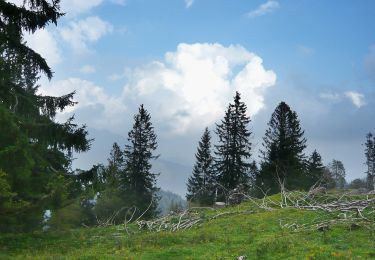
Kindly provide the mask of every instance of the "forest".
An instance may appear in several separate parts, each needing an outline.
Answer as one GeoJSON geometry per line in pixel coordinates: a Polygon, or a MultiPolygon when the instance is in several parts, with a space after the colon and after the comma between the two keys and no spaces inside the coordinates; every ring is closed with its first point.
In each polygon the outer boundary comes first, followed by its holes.
{"type": "MultiPolygon", "coordinates": [[[[306,154],[307,140],[297,113],[284,100],[279,103],[270,117],[257,158],[253,142],[252,123],[246,104],[241,98],[241,92],[234,92],[232,101],[223,110],[223,118],[211,129],[203,125],[201,139],[198,143],[191,175],[186,182],[187,187],[186,202],[156,186],[159,174],[153,171],[153,163],[159,159],[157,130],[153,124],[151,113],[147,109],[148,104],[140,104],[127,138],[122,145],[114,142],[106,164],[94,164],[90,170],[72,169],[73,154],[87,152],[95,140],[90,139],[86,125],[78,125],[73,116],[65,122],[58,122],[55,115],[77,104],[73,100],[75,92],[59,96],[42,95],[38,90],[40,77],[52,79],[54,73],[42,56],[26,45],[24,38],[25,32],[33,33],[51,24],[57,25],[59,20],[64,14],[59,11],[60,0],[28,0],[23,7],[0,0],[0,167],[0,233],[14,233],[51,232],[76,228],[103,227],[112,228],[117,225],[135,225],[151,230],[157,225],[176,230],[192,227],[203,219],[191,213],[193,208],[241,207],[254,200],[259,209],[268,210],[274,198],[280,195],[284,199],[280,204],[282,208],[292,204],[296,209],[303,201],[296,194],[344,194],[350,190],[358,194],[373,194],[375,187],[375,135],[370,131],[363,139],[363,162],[367,169],[362,178],[346,182],[345,162],[335,159],[325,166],[318,147],[310,154],[306,154]],[[164,206],[160,206],[160,200],[164,200],[164,206]],[[174,215],[174,221],[167,218],[174,215]]],[[[331,200],[332,204],[315,204],[311,200],[305,208],[319,207],[329,211],[334,207],[353,207],[357,209],[359,204],[336,204],[331,200]]],[[[223,215],[236,213],[224,211],[213,216],[209,215],[211,220],[223,215]]],[[[361,200],[360,204],[369,203],[362,207],[370,207],[372,200],[361,200]]],[[[304,197],[304,203],[311,198],[304,197]]]]}

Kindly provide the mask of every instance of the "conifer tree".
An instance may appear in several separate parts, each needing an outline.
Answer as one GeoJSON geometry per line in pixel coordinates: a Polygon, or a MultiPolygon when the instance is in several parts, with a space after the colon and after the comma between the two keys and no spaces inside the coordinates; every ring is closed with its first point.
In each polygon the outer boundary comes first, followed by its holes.
{"type": "Polygon", "coordinates": [[[328,166],[328,168],[331,174],[333,179],[335,180],[335,184],[336,188],[343,189],[345,186],[346,182],[345,178],[346,174],[344,166],[342,162],[338,160],[334,159],[328,166]]]}
{"type": "Polygon", "coordinates": [[[125,163],[125,167],[123,176],[121,180],[121,188],[128,201],[134,202],[134,203],[142,214],[146,209],[147,211],[143,216],[147,218],[157,216],[157,203],[159,199],[157,192],[160,189],[156,187],[156,179],[157,175],[151,172],[152,165],[150,161],[156,159],[160,156],[153,154],[157,148],[156,134],[154,132],[154,128],[151,122],[151,117],[147,110],[141,105],[138,112],[134,117],[134,122],[132,130],[128,134],[128,143],[125,147],[124,155],[125,163]]]}
{"type": "Polygon", "coordinates": [[[323,178],[325,168],[322,162],[322,159],[320,154],[319,154],[315,149],[307,161],[307,184],[306,188],[310,188],[314,186],[315,185],[323,184],[324,181],[323,178]]]}
{"type": "MultiPolygon", "coordinates": [[[[68,189],[69,185],[60,182],[70,182],[66,174],[69,170],[72,152],[88,151],[90,144],[85,127],[78,127],[71,118],[64,123],[59,123],[54,120],[57,112],[75,104],[72,100],[74,92],[60,97],[45,96],[38,94],[38,88],[37,81],[41,74],[45,74],[50,80],[52,72],[45,60],[37,53],[30,48],[26,46],[23,36],[24,31],[33,33],[51,23],[57,23],[57,19],[63,15],[59,11],[59,0],[48,1],[44,0],[26,0],[22,7],[0,0],[0,6],[0,101],[0,120],[15,126],[17,130],[10,139],[0,140],[0,168],[6,172],[8,182],[13,192],[17,194],[14,199],[27,205],[22,210],[23,214],[17,214],[13,217],[12,222],[20,222],[24,227],[32,228],[41,223],[42,213],[47,206],[49,209],[61,206],[61,200],[52,199],[58,197],[66,197],[65,193],[70,192],[61,188],[68,189]]],[[[3,219],[0,211],[1,224],[7,227],[6,215],[3,219]]]]}
{"type": "Polygon", "coordinates": [[[229,105],[224,118],[219,125],[217,123],[216,133],[219,138],[219,144],[215,146],[216,150],[215,152],[216,156],[215,167],[218,174],[218,179],[220,183],[225,189],[230,190],[243,186],[243,190],[247,191],[249,187],[250,173],[251,163],[249,163],[251,155],[251,143],[250,141],[251,133],[248,128],[251,121],[249,117],[246,114],[247,107],[241,100],[240,94],[237,91],[234,99],[234,103],[229,105]]]}
{"type": "Polygon", "coordinates": [[[265,137],[263,139],[263,150],[261,150],[261,156],[262,160],[261,165],[261,169],[256,182],[258,187],[261,187],[264,191],[268,190],[271,194],[279,191],[280,182],[284,184],[287,189],[298,189],[306,187],[306,176],[304,172],[305,164],[305,159],[304,150],[306,146],[306,140],[303,136],[304,132],[301,128],[299,120],[296,112],[291,110],[289,106],[285,102],[281,102],[274,111],[268,124],[269,127],[266,131],[265,137]]]}
{"type": "Polygon", "coordinates": [[[187,188],[188,192],[186,196],[187,200],[194,202],[197,202],[201,204],[212,204],[214,200],[215,195],[216,181],[216,177],[213,170],[213,158],[211,154],[211,137],[208,128],[206,128],[198,145],[196,156],[196,162],[194,166],[192,176],[188,180],[187,188]]]}
{"type": "Polygon", "coordinates": [[[368,133],[366,136],[365,151],[366,162],[367,170],[366,175],[367,173],[367,186],[369,190],[375,190],[375,137],[372,133],[368,133]]]}
{"type": "Polygon", "coordinates": [[[113,188],[119,188],[120,180],[122,173],[123,175],[124,163],[124,156],[123,152],[117,143],[115,142],[112,147],[112,149],[110,153],[110,157],[108,159],[108,165],[105,170],[106,174],[106,184],[113,188]]]}

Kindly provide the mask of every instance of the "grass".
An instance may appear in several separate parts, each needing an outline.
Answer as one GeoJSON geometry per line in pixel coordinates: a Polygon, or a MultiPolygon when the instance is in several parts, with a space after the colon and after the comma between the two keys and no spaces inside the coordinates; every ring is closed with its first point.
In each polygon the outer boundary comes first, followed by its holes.
{"type": "MultiPolygon", "coordinates": [[[[0,259],[235,259],[243,254],[248,259],[366,259],[375,258],[375,225],[371,223],[363,223],[353,230],[350,222],[332,225],[327,231],[319,231],[315,228],[294,230],[280,227],[286,223],[299,225],[313,223],[325,219],[338,217],[336,213],[329,214],[319,211],[311,211],[289,208],[278,208],[271,211],[265,211],[255,207],[249,201],[238,206],[223,209],[219,211],[232,211],[234,214],[226,215],[213,219],[209,217],[219,213],[208,210],[200,212],[206,219],[203,224],[186,231],[170,232],[160,232],[138,231],[134,225],[130,227],[134,234],[128,235],[122,226],[115,226],[104,228],[83,228],[66,231],[58,231],[38,232],[26,234],[0,234],[0,259]],[[245,210],[253,210],[253,213],[239,213],[245,210]]],[[[277,196],[270,199],[277,201],[277,196]]]]}

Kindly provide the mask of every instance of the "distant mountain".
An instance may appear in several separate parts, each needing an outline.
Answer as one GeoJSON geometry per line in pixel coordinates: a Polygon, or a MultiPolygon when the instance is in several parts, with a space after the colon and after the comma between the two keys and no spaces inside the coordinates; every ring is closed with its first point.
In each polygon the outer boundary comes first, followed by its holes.
{"type": "Polygon", "coordinates": [[[179,195],[169,191],[161,190],[159,191],[159,195],[161,198],[158,205],[158,209],[161,213],[161,215],[165,215],[169,213],[172,206],[178,206],[182,208],[180,209],[186,208],[186,200],[185,200],[179,195]]]}

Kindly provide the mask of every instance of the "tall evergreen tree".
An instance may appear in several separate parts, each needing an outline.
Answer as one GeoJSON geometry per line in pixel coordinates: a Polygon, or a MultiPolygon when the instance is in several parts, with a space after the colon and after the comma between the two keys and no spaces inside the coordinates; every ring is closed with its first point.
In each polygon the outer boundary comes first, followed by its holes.
{"type": "Polygon", "coordinates": [[[297,189],[304,188],[307,182],[305,172],[304,174],[305,160],[304,150],[306,146],[306,140],[304,137],[304,132],[301,128],[299,120],[296,112],[291,110],[289,106],[285,102],[281,102],[274,111],[268,124],[269,127],[266,131],[265,137],[263,139],[263,150],[261,150],[261,158],[262,156],[261,169],[256,182],[258,187],[261,187],[264,191],[269,190],[270,193],[275,193],[279,191],[279,182],[284,183],[286,189],[297,189]]]}
{"type": "Polygon", "coordinates": [[[366,172],[367,176],[367,186],[369,190],[375,190],[375,137],[372,133],[368,133],[366,136],[365,151],[366,162],[367,170],[366,172]]]}
{"type": "Polygon", "coordinates": [[[132,130],[128,134],[128,143],[125,147],[124,155],[125,165],[124,174],[121,181],[121,189],[123,190],[129,201],[133,201],[140,210],[141,213],[148,209],[144,216],[145,217],[154,217],[157,213],[157,203],[159,199],[157,192],[160,189],[156,187],[156,179],[157,175],[151,172],[152,165],[151,160],[156,159],[160,156],[153,154],[157,147],[156,135],[153,128],[150,115],[143,105],[141,105],[138,112],[134,117],[134,122],[132,130]]]}
{"type": "MultiPolygon", "coordinates": [[[[72,100],[74,92],[60,97],[43,96],[37,93],[38,89],[37,81],[43,72],[50,79],[53,73],[44,59],[26,45],[22,35],[25,31],[33,33],[38,29],[42,29],[50,23],[56,23],[58,18],[62,15],[59,11],[59,0],[48,1],[44,0],[26,0],[22,7],[0,0],[0,118],[6,124],[13,125],[17,130],[10,139],[0,140],[0,168],[7,173],[7,180],[13,192],[17,194],[15,200],[27,202],[29,210],[23,209],[24,214],[17,214],[9,219],[13,222],[20,222],[24,226],[31,228],[40,223],[45,208],[52,208],[62,206],[55,203],[62,200],[54,200],[62,188],[70,185],[61,184],[62,180],[68,182],[66,173],[70,169],[72,151],[80,152],[88,150],[90,145],[85,127],[78,127],[71,118],[64,123],[59,123],[54,120],[57,112],[75,104],[72,100]]],[[[8,228],[15,225],[9,225],[0,212],[1,223],[8,228]]]]}
{"type": "Polygon", "coordinates": [[[250,141],[251,133],[248,127],[251,120],[246,114],[247,107],[243,101],[242,103],[240,94],[237,91],[234,99],[234,103],[229,105],[224,118],[219,125],[217,123],[216,133],[219,138],[219,144],[215,146],[216,161],[215,162],[219,183],[227,190],[232,190],[241,185],[246,191],[249,187],[249,177],[250,169],[252,164],[249,162],[251,155],[251,143],[250,141]]]}
{"type": "Polygon", "coordinates": [[[200,203],[201,204],[212,204],[214,200],[216,187],[216,177],[214,173],[213,166],[213,158],[211,154],[211,136],[208,128],[206,128],[198,145],[196,156],[196,162],[194,166],[192,176],[188,180],[187,188],[188,192],[186,196],[187,200],[200,203]]]}
{"type": "Polygon", "coordinates": [[[311,188],[314,184],[319,185],[324,183],[323,177],[325,168],[322,162],[322,159],[320,154],[315,150],[314,150],[307,162],[307,187],[305,188],[311,188]]]}

